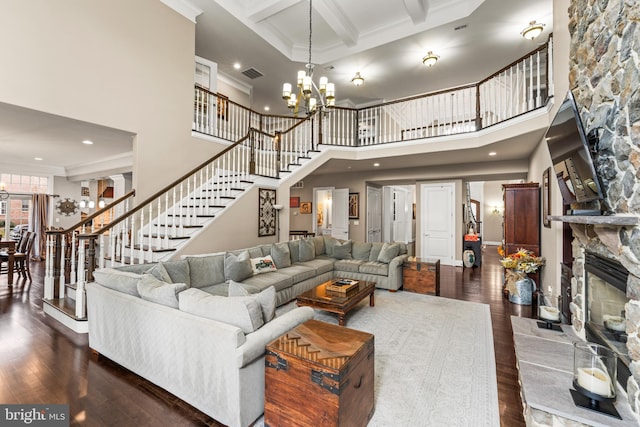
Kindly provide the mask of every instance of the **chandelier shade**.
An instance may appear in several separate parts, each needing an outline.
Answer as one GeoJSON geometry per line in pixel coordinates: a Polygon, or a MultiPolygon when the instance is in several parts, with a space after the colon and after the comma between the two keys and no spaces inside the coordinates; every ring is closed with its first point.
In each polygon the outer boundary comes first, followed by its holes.
{"type": "Polygon", "coordinates": [[[356,86],[360,86],[364,84],[364,79],[361,75],[360,72],[356,72],[355,76],[351,79],[351,82],[356,86]]]}
{"type": "Polygon", "coordinates": [[[335,105],[335,85],[329,82],[327,77],[321,76],[317,84],[313,81],[314,67],[312,60],[312,0],[309,0],[309,39],[308,62],[305,66],[306,70],[299,70],[297,74],[296,86],[295,88],[289,83],[284,83],[282,89],[282,97],[287,104],[287,107],[293,111],[295,117],[302,108],[307,115],[312,114],[318,107],[322,110],[335,105]]]}
{"type": "Polygon", "coordinates": [[[423,64],[428,67],[431,67],[436,64],[440,57],[432,52],[432,51],[428,51],[427,55],[423,57],[423,64]]]}

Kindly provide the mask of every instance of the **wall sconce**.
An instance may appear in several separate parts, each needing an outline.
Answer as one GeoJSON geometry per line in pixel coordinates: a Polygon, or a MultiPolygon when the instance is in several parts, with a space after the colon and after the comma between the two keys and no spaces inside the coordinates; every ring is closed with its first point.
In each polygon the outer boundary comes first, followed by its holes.
{"type": "Polygon", "coordinates": [[[427,55],[422,60],[424,65],[428,67],[431,67],[436,64],[439,59],[439,56],[435,54],[431,51],[428,51],[427,55]]]}
{"type": "Polygon", "coordinates": [[[105,207],[106,203],[104,199],[104,198],[101,197],[99,200],[98,205],[99,208],[101,209],[105,207]]]}
{"type": "Polygon", "coordinates": [[[492,212],[492,214],[496,215],[500,215],[500,210],[498,206],[494,206],[494,208],[492,212]]]}
{"type": "Polygon", "coordinates": [[[526,28],[522,30],[521,35],[526,38],[532,40],[539,36],[542,32],[543,30],[544,24],[540,23],[538,23],[534,20],[529,22],[529,24],[526,28]]]}

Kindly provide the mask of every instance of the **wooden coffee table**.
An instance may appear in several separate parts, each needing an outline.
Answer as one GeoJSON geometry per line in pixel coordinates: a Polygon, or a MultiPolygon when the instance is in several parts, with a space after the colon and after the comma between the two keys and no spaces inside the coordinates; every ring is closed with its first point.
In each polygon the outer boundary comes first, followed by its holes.
{"type": "Polygon", "coordinates": [[[297,306],[306,306],[338,314],[339,325],[344,327],[346,314],[351,310],[362,300],[369,295],[369,304],[372,308],[375,305],[374,300],[375,282],[359,280],[359,289],[348,295],[340,295],[326,290],[326,286],[332,284],[333,279],[303,293],[297,297],[297,306]]]}

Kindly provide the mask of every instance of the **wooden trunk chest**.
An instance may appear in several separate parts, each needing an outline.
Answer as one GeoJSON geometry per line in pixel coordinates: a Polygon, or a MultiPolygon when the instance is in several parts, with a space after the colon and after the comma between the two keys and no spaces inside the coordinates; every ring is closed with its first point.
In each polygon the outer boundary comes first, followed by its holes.
{"type": "Polygon", "coordinates": [[[407,291],[425,294],[429,294],[440,295],[440,259],[426,258],[408,257],[403,264],[403,289],[407,291]]]}
{"type": "Polygon", "coordinates": [[[265,366],[265,427],[293,426],[366,426],[374,411],[374,336],[371,334],[314,320],[309,320],[268,344],[266,348],[265,366]]]}

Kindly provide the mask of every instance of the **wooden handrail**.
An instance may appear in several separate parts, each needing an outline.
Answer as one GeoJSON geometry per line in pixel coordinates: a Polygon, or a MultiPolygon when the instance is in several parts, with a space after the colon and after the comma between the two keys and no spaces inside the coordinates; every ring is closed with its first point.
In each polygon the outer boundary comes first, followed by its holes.
{"type": "Polygon", "coordinates": [[[497,76],[501,73],[509,69],[515,65],[523,61],[527,58],[538,52],[542,51],[548,48],[548,44],[552,36],[551,33],[546,43],[540,46],[534,50],[516,60],[504,67],[482,80],[477,83],[478,86],[497,76]]]}
{"type": "Polygon", "coordinates": [[[64,230],[47,230],[45,234],[64,234],[72,232],[77,229],[88,223],[95,218],[105,213],[118,204],[130,197],[135,196],[135,189],[134,189],[112,202],[108,205],[98,210],[76,224],[64,230]]]}

